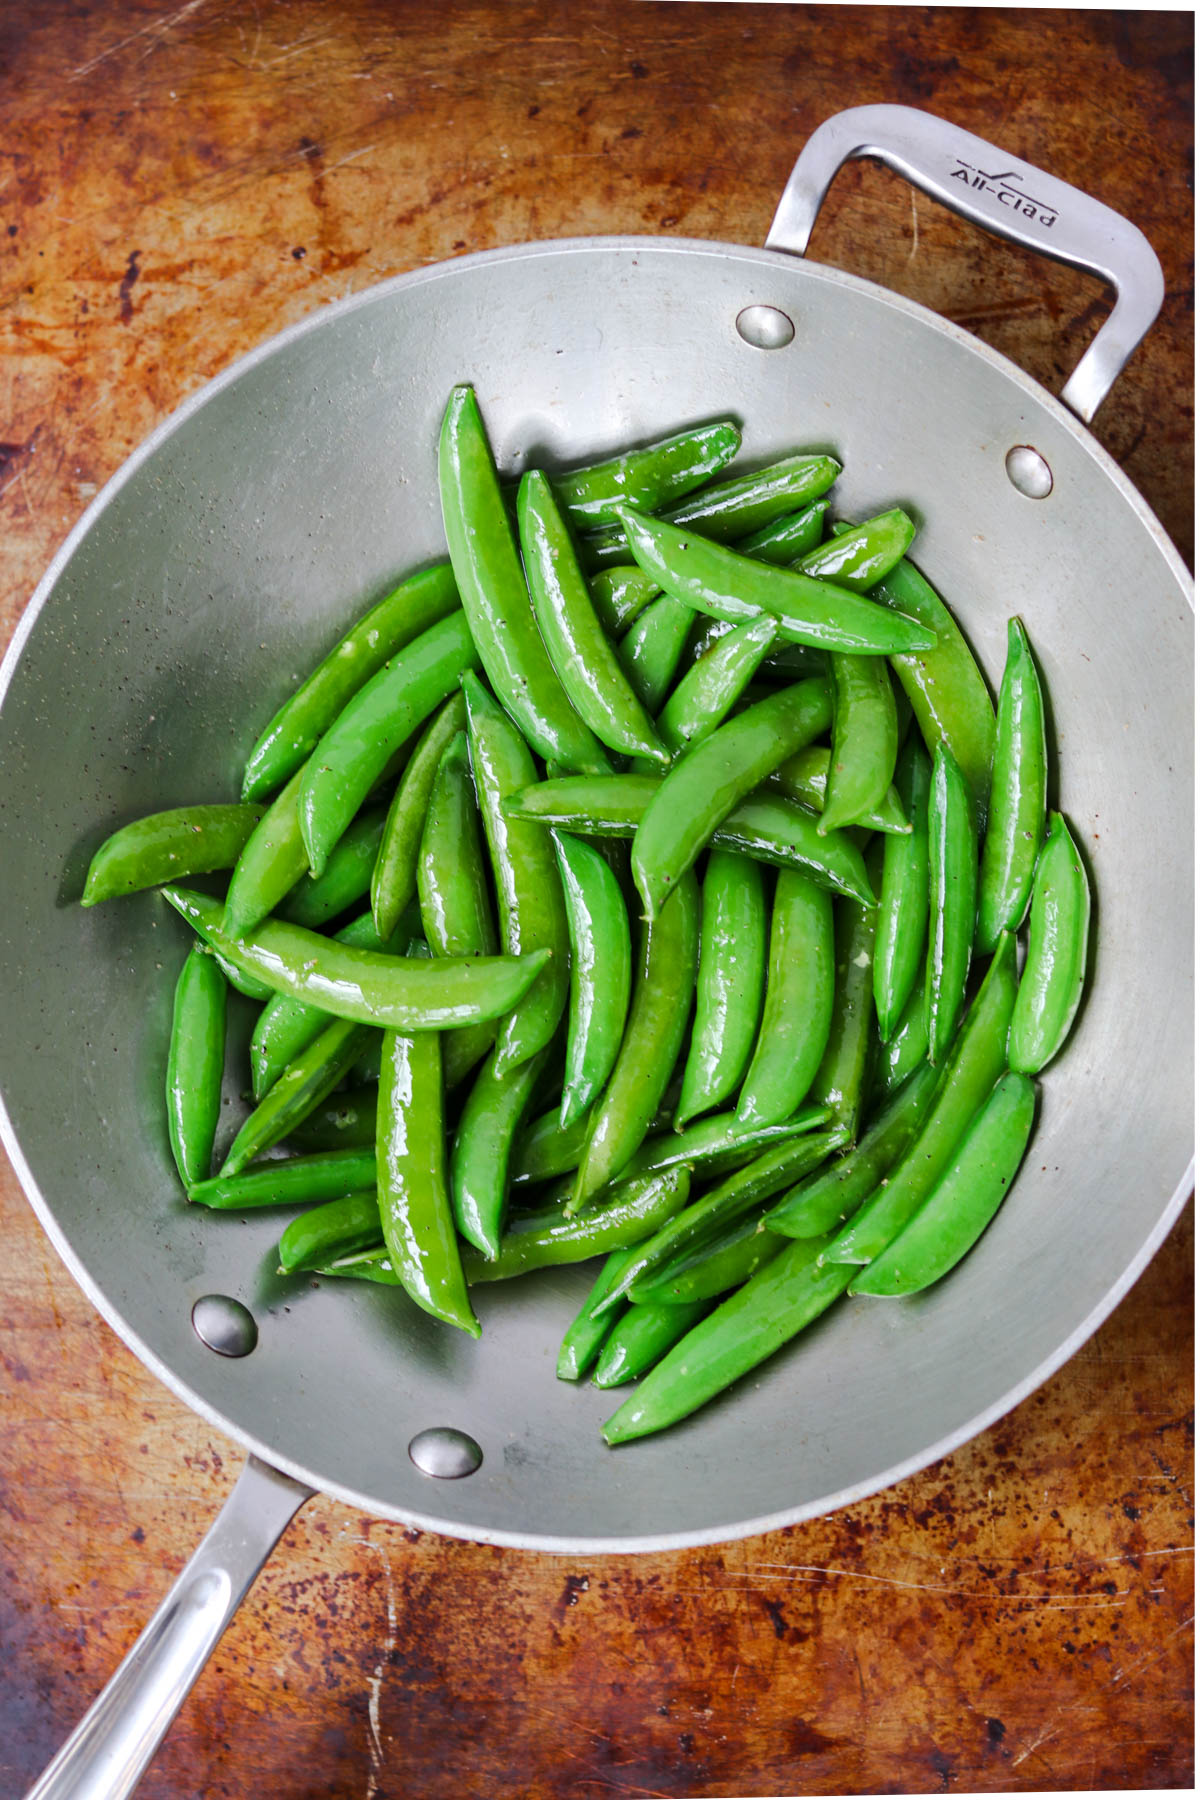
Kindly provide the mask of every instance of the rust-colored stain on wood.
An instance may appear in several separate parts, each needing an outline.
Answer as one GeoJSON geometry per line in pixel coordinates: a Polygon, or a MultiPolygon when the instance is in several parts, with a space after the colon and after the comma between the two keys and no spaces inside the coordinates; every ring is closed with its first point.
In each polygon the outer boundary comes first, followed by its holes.
{"type": "MultiPolygon", "coordinates": [[[[50,1],[0,18],[0,594],[6,642],[40,573],[85,504],[155,424],[234,357],[322,305],[392,274],[472,250],[550,236],[640,231],[761,243],[795,153],[830,111],[883,98],[924,106],[1010,146],[1137,218],[1164,262],[1164,314],[1095,421],[1097,434],[1190,558],[1192,521],[1191,18],[1176,14],[647,4],[618,0],[509,5],[235,0],[50,1]]],[[[405,1531],[319,1498],[303,1509],[206,1670],[140,1790],[152,1800],[192,1795],[588,1797],[1134,1789],[1191,1786],[1191,1230],[1186,1218],[1100,1332],[1040,1391],[955,1456],[829,1519],[712,1549],[576,1560],[498,1550],[405,1531]]],[[[0,1791],[22,1793],[140,1628],[231,1485],[241,1454],[173,1400],[99,1320],[59,1263],[5,1166],[0,1581],[0,1791]]],[[[1057,389],[1108,303],[1095,281],[997,244],[871,165],[838,176],[810,252],[942,311],[1057,389]]]]}

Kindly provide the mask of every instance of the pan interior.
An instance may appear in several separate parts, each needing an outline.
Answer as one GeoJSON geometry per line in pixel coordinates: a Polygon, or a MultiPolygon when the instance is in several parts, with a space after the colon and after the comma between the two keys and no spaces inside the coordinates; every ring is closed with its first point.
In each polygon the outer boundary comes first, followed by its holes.
{"type": "Polygon", "coordinates": [[[188,404],[106,489],[43,583],[0,713],[5,849],[0,869],[1,1076],[11,1153],[53,1237],[108,1318],[188,1402],[271,1460],[371,1510],[469,1537],[552,1548],[639,1546],[715,1539],[814,1514],[881,1485],[969,1436],[1057,1365],[1123,1292],[1178,1210],[1191,1145],[1191,617],[1183,573],[1142,503],[1082,430],[1031,383],[957,331],[855,280],[772,253],[682,243],[597,240],[470,258],[385,285],[277,339],[188,404]],[[737,1390],[661,1439],[606,1451],[597,1429],[619,1398],[555,1381],[556,1347],[593,1271],[562,1273],[480,1291],[481,1344],[437,1326],[391,1292],[273,1275],[281,1215],[213,1216],[185,1206],[171,1168],[161,1098],[171,992],[188,934],[153,895],[83,911],[76,903],[90,853],[116,825],[160,807],[236,796],[244,754],[278,704],[365,605],[405,570],[443,554],[434,447],[448,389],[473,381],[503,469],[580,460],[726,413],[742,421],[746,464],[801,446],[832,451],[845,465],[836,495],[847,516],[901,503],[921,525],[913,556],[955,609],[995,687],[1010,613],[1024,617],[1052,700],[1053,787],[1085,850],[1096,899],[1093,989],[1067,1049],[1045,1075],[1035,1147],[1004,1209],[971,1259],[929,1295],[906,1302],[848,1301],[737,1390]],[[259,1347],[241,1362],[213,1356],[190,1329],[191,1304],[212,1292],[239,1296],[258,1316],[259,1347]],[[477,1474],[431,1482],[406,1454],[416,1431],[445,1424],[469,1432],[485,1452],[477,1474]],[[1055,475],[1047,500],[1023,498],[1004,471],[1013,444],[1034,444],[1055,475]],[[740,337],[735,321],[748,305],[778,307],[796,329],[786,346],[761,350],[740,337]]]}

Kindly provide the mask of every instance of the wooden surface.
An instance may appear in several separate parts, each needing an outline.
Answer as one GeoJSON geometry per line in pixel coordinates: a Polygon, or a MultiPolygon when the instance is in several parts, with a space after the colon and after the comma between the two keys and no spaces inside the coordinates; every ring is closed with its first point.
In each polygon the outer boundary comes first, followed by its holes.
{"type": "MultiPolygon", "coordinates": [[[[1163,317],[1097,419],[1097,431],[1190,558],[1192,520],[1191,17],[1179,14],[661,4],[619,0],[499,5],[297,0],[5,1],[1,6],[0,604],[5,642],[41,570],[88,500],[152,426],[233,357],[316,307],[391,274],[473,249],[550,236],[647,230],[760,244],[795,154],[814,126],[838,107],[891,98],[945,114],[1136,215],[1162,258],[1168,287],[1163,317]]],[[[1176,1788],[1191,1786],[1191,1231],[1186,1216],[1116,1313],[1061,1373],[980,1439],[915,1477],[829,1519],[720,1548],[574,1561],[483,1548],[401,1530],[319,1498],[302,1511],[209,1666],[143,1786],[144,1795],[557,1797],[1176,1788]]],[[[0,1498],[0,1795],[23,1792],[131,1640],[230,1488],[241,1454],[171,1398],[98,1319],[58,1262],[4,1166],[0,1498]]],[[[811,252],[941,309],[1057,388],[1104,312],[1097,283],[1002,247],[862,164],[836,181],[811,252]]]]}

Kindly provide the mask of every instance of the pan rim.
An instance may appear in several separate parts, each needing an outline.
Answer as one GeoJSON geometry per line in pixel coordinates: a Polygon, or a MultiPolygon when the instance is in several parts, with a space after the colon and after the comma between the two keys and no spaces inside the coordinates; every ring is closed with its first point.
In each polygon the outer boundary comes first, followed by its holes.
{"type": "MultiPolygon", "coordinates": [[[[624,234],[547,240],[470,253],[396,275],[301,318],[240,356],[179,404],[136,448],[105,483],[55,552],[22,613],[0,667],[1,710],[33,629],[77,549],[118,492],[191,417],[242,376],[331,319],[339,319],[386,298],[468,270],[534,257],[584,253],[718,255],[844,287],[910,317],[918,326],[944,334],[1003,375],[1058,423],[1107,475],[1157,547],[1175,583],[1194,611],[1191,578],[1182,557],[1140,493],[1090,431],[1053,395],[1017,365],[963,329],[916,302],[855,275],[781,251],[710,240],[624,234]]],[[[1193,1160],[1137,1254],[1074,1331],[1031,1373],[962,1426],[886,1470],[830,1495],[770,1515],[679,1532],[636,1536],[571,1537],[487,1529],[395,1507],[328,1480],[241,1429],[192,1390],[127,1323],[72,1248],[28,1165],[0,1092],[0,1136],[27,1199],[70,1274],[99,1313],[142,1363],[196,1414],[251,1453],[340,1502],[403,1525],[465,1540],[545,1553],[570,1554],[638,1554],[732,1541],[821,1517],[885,1489],[969,1441],[1038,1388],[1080,1348],[1132,1287],[1182,1212],[1193,1186],[1193,1160]]]]}

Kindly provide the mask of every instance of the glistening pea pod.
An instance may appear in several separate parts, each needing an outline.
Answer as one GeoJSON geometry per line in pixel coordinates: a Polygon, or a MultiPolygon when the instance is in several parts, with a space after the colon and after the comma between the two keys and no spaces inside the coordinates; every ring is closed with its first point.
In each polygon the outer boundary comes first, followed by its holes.
{"type": "Polygon", "coordinates": [[[441,1030],[503,1016],[522,998],[549,957],[545,950],[521,957],[452,958],[429,960],[396,957],[345,946],[279,920],[268,920],[255,932],[239,938],[228,937],[220,925],[221,903],[191,890],[166,885],[159,891],[235,969],[277,992],[287,993],[343,1019],[397,1030],[441,1030]]]}
{"type": "Polygon", "coordinates": [[[466,618],[492,688],[535,750],[544,758],[582,772],[607,768],[610,763],[601,745],[570,704],[542,642],[476,397],[470,386],[454,388],[445,411],[439,443],[438,474],[444,528],[466,618]]]}

